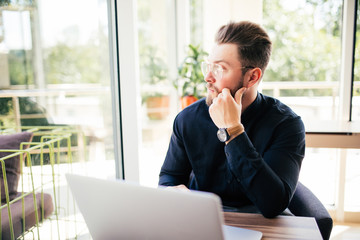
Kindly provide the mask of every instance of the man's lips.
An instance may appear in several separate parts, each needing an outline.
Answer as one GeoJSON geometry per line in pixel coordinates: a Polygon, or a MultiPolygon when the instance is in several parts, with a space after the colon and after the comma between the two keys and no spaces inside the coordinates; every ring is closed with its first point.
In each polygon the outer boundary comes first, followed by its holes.
{"type": "Polygon", "coordinates": [[[215,89],[210,86],[212,85],[208,84],[206,86],[208,90],[208,91],[213,92],[215,92],[215,89]]]}

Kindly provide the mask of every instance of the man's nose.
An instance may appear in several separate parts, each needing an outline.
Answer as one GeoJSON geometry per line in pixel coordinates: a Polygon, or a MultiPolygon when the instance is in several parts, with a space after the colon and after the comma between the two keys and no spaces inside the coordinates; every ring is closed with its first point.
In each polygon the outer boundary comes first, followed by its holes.
{"type": "Polygon", "coordinates": [[[204,78],[205,81],[210,83],[214,83],[216,80],[211,71],[209,71],[204,78]]]}

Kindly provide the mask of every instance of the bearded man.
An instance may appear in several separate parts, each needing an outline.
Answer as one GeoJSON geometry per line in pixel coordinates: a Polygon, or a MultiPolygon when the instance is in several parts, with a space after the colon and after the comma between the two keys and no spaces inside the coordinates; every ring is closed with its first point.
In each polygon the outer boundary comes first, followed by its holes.
{"type": "Polygon", "coordinates": [[[232,22],[218,29],[215,39],[215,45],[206,61],[202,63],[202,69],[207,86],[207,97],[198,101],[186,108],[177,115],[174,121],[173,130],[167,154],[160,173],[159,185],[168,186],[183,189],[190,189],[215,193],[221,198],[224,209],[245,209],[250,207],[251,211],[261,213],[266,217],[274,217],[284,212],[289,204],[296,188],[305,149],[305,132],[303,123],[300,117],[289,108],[278,100],[264,95],[258,92],[258,86],[263,77],[271,55],[271,41],[265,30],[255,23],[247,22],[232,22]]]}

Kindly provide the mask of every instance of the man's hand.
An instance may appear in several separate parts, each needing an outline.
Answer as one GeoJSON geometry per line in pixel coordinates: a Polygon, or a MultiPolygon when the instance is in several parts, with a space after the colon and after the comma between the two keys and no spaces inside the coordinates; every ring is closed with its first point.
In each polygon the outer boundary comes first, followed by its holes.
{"type": "Polygon", "coordinates": [[[217,97],[213,99],[213,103],[210,105],[209,110],[210,116],[214,123],[218,128],[229,128],[241,124],[241,120],[242,102],[241,104],[243,94],[247,89],[244,87],[236,91],[234,99],[232,96],[229,89],[225,88],[219,93],[217,97]]]}
{"type": "Polygon", "coordinates": [[[180,184],[182,185],[172,186],[166,187],[172,189],[177,189],[181,190],[190,191],[184,184],[180,184]]]}

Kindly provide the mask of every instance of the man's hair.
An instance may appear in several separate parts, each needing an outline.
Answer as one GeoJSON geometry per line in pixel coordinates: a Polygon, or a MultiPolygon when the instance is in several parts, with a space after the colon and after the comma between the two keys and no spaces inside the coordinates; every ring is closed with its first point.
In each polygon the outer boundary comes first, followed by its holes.
{"type": "Polygon", "coordinates": [[[236,44],[238,49],[239,60],[242,66],[248,66],[259,67],[264,72],[269,62],[271,53],[272,45],[271,41],[269,37],[265,31],[260,25],[247,21],[237,22],[238,23],[231,22],[228,24],[221,27],[218,31],[215,37],[215,42],[218,44],[228,44],[226,43],[236,44]]]}

